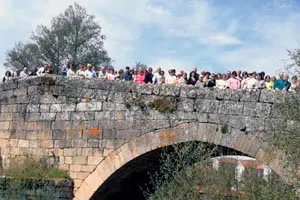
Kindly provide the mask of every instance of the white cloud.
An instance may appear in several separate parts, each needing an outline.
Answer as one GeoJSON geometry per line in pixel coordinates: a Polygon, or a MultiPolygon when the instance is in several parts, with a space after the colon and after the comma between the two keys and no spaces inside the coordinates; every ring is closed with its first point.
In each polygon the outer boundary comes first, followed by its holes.
{"type": "Polygon", "coordinates": [[[234,45],[243,43],[239,40],[231,36],[230,36],[223,34],[215,34],[217,35],[208,36],[210,37],[206,38],[203,40],[202,41],[203,44],[220,45],[234,45]]]}

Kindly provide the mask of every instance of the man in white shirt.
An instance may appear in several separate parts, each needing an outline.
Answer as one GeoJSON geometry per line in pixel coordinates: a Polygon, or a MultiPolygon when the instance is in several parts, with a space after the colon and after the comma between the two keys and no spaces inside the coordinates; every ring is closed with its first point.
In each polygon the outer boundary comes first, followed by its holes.
{"type": "Polygon", "coordinates": [[[39,76],[43,74],[44,74],[45,70],[48,66],[48,64],[44,64],[46,65],[44,66],[39,67],[38,71],[37,72],[38,77],[39,76]]]}
{"type": "Polygon", "coordinates": [[[28,76],[28,71],[26,67],[21,71],[20,76],[20,78],[24,78],[28,76]]]}

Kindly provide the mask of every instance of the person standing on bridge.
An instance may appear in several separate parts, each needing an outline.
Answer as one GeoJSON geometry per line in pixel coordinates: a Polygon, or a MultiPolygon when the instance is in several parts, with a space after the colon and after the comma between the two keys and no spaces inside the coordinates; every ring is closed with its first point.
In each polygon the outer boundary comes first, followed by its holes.
{"type": "Polygon", "coordinates": [[[241,83],[239,79],[237,77],[237,73],[234,71],[233,70],[231,78],[227,80],[227,87],[233,90],[237,90],[240,89],[241,85],[241,83]]]}
{"type": "Polygon", "coordinates": [[[284,73],[282,72],[280,73],[279,74],[279,79],[277,79],[274,83],[274,88],[276,91],[280,91],[284,89],[285,84],[285,80],[283,79],[284,77],[284,73]]]}

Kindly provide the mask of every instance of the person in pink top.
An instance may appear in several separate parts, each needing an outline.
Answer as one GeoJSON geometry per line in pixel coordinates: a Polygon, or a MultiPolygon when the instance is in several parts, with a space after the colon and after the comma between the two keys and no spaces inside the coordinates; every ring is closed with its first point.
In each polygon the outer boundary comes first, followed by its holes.
{"type": "Polygon", "coordinates": [[[143,83],[141,84],[145,83],[144,79],[145,81],[145,73],[144,69],[139,69],[139,71],[137,75],[135,77],[135,82],[138,83],[143,83]]]}
{"type": "Polygon", "coordinates": [[[227,80],[227,87],[231,89],[236,90],[240,89],[241,85],[241,83],[239,79],[237,77],[237,73],[234,71],[233,71],[230,79],[227,80]]]}

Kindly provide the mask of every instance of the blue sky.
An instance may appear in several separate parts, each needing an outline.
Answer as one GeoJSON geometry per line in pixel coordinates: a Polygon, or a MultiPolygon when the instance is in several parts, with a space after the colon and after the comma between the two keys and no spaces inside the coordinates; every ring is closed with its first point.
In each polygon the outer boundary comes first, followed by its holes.
{"type": "MultiPolygon", "coordinates": [[[[247,1],[235,0],[133,0],[77,0],[81,5],[87,8],[88,12],[96,16],[96,20],[101,24],[103,33],[107,36],[105,47],[114,61],[114,65],[119,68],[129,65],[133,65],[137,60],[154,67],[160,66],[166,69],[171,68],[191,70],[195,64],[200,70],[210,70],[216,72],[222,72],[239,68],[248,71],[265,71],[272,74],[277,73],[288,59],[286,49],[292,49],[300,46],[299,40],[300,36],[300,0],[251,0],[247,1]]],[[[14,0],[0,0],[0,66],[5,60],[5,52],[18,41],[28,41],[33,30],[40,24],[48,25],[52,17],[64,11],[74,0],[28,0],[24,1],[14,0]]]]}

